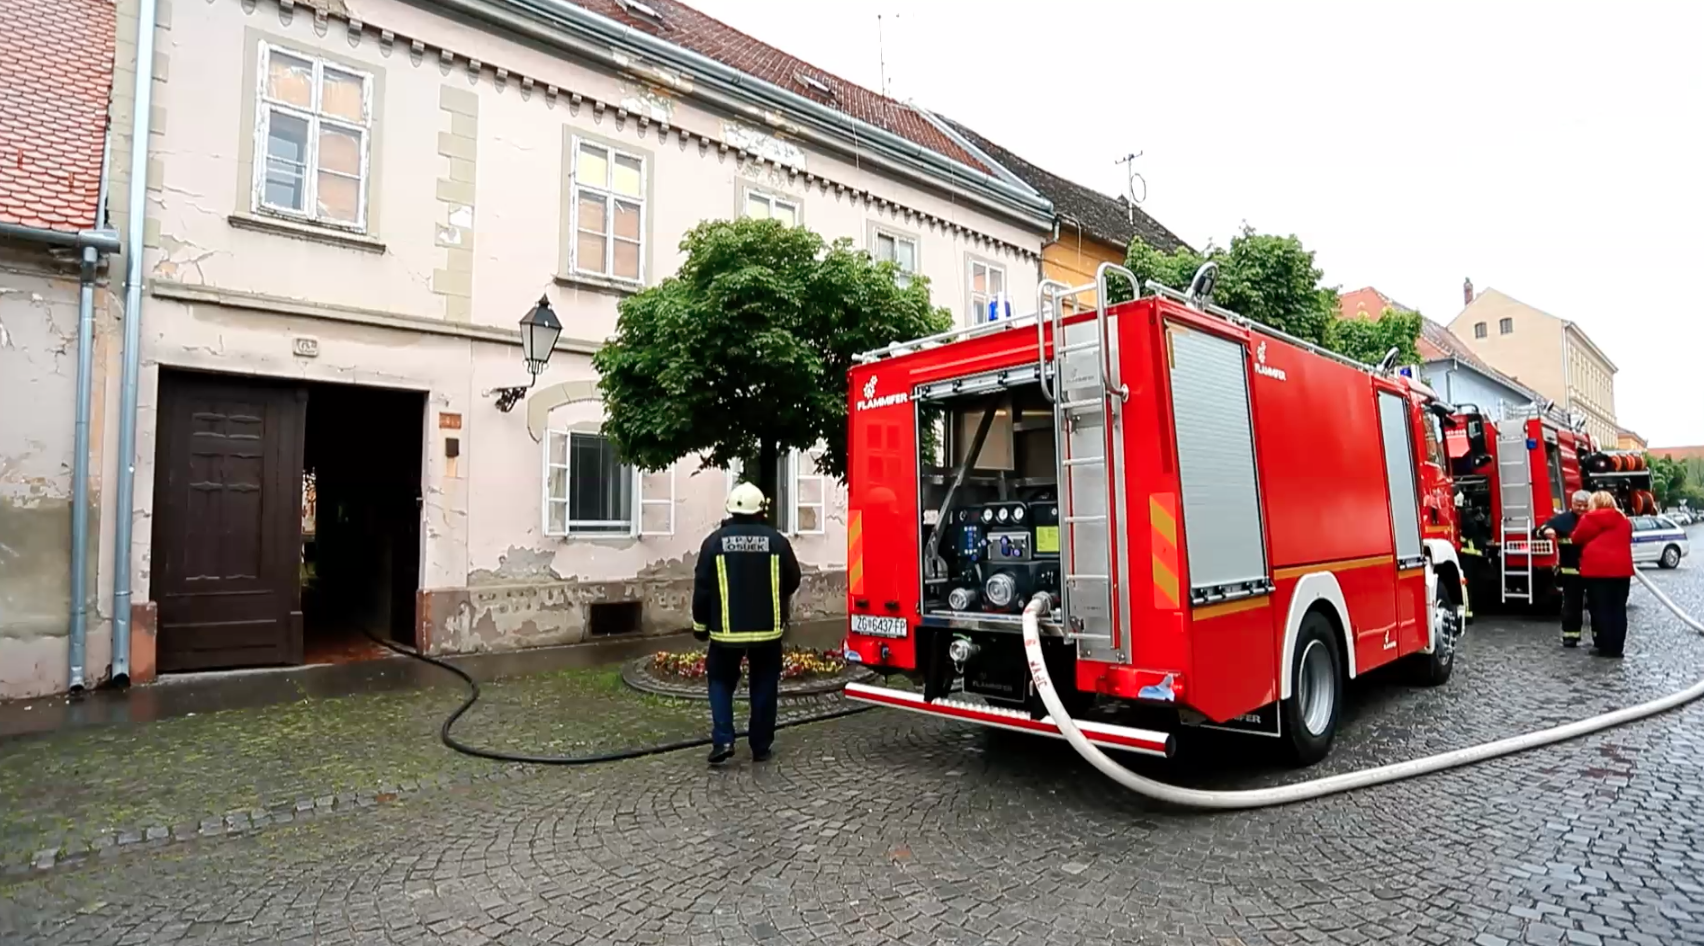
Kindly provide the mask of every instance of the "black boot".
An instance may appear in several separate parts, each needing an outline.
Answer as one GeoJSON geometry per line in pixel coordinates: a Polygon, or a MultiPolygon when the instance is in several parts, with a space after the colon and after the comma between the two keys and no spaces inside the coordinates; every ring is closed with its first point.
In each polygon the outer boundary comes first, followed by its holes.
{"type": "Polygon", "coordinates": [[[714,765],[719,765],[725,762],[734,755],[734,747],[730,744],[718,744],[713,746],[709,755],[708,760],[709,764],[714,765]]]}

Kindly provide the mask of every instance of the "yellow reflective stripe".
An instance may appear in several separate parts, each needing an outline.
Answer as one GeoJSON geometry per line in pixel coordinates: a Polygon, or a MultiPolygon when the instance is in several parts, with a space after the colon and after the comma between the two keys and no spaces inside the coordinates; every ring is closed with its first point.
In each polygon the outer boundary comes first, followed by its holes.
{"type": "Polygon", "coordinates": [[[1572,568],[1564,567],[1560,569],[1560,573],[1567,575],[1579,575],[1578,568],[1572,568]]]}
{"type": "Polygon", "coordinates": [[[725,557],[718,556],[716,560],[720,603],[721,631],[725,633],[729,630],[731,623],[730,619],[729,590],[726,563],[725,557]]]}
{"type": "Polygon", "coordinates": [[[754,643],[772,641],[781,638],[783,633],[782,629],[778,627],[773,629],[745,632],[728,633],[712,631],[710,636],[713,641],[725,643],[754,643]]]}
{"type": "Polygon", "coordinates": [[[779,589],[779,555],[771,554],[770,559],[770,579],[772,596],[773,626],[779,629],[782,625],[781,604],[779,589]]]}
{"type": "Polygon", "coordinates": [[[695,631],[704,631],[708,629],[704,624],[694,621],[691,628],[695,631]]]}

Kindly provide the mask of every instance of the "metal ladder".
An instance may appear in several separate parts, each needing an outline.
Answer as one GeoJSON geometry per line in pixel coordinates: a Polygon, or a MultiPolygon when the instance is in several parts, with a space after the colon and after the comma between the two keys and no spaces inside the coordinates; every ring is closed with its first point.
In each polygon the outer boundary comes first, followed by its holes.
{"type": "Polygon", "coordinates": [[[1496,444],[1501,512],[1499,543],[1502,598],[1504,602],[1515,600],[1533,601],[1531,532],[1533,523],[1531,470],[1524,423],[1518,435],[1512,437],[1501,431],[1496,444]],[[1518,570],[1510,570],[1508,558],[1517,552],[1524,557],[1524,567],[1518,570]],[[1511,584],[1511,578],[1520,580],[1518,588],[1511,584]],[[1512,543],[1510,536],[1516,532],[1518,536],[1512,543]]]}
{"type": "Polygon", "coordinates": [[[1505,517],[1501,523],[1499,560],[1501,575],[1502,601],[1521,600],[1530,602],[1534,599],[1533,586],[1532,550],[1530,537],[1531,521],[1525,517],[1512,520],[1505,517]],[[1518,569],[1510,569],[1509,558],[1518,551],[1522,556],[1523,565],[1518,569]],[[1518,530],[1519,539],[1511,542],[1511,524],[1518,530]],[[1511,584],[1511,579],[1518,579],[1518,584],[1511,584]]]}
{"type": "Polygon", "coordinates": [[[1118,365],[1111,352],[1111,331],[1107,309],[1108,274],[1120,274],[1138,295],[1141,289],[1132,273],[1116,264],[1102,263],[1092,285],[1072,288],[1050,280],[1042,283],[1043,312],[1049,316],[1054,342],[1051,383],[1046,369],[1047,353],[1038,318],[1038,358],[1043,364],[1043,391],[1054,405],[1054,430],[1060,515],[1061,623],[1066,639],[1077,643],[1079,658],[1129,662],[1129,642],[1115,634],[1113,599],[1122,586],[1127,560],[1122,498],[1122,408],[1129,389],[1120,383],[1118,365]],[[1064,298],[1092,288],[1097,292],[1095,320],[1064,324],[1064,298]]]}

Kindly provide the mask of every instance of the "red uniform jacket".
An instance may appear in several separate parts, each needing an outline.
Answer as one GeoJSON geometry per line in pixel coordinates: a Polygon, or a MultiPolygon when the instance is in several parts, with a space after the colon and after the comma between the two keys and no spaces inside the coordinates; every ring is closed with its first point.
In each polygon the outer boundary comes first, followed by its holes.
{"type": "Polygon", "coordinates": [[[1628,518],[1615,509],[1594,509],[1581,517],[1572,534],[1573,543],[1580,548],[1580,575],[1589,578],[1631,578],[1634,573],[1631,550],[1632,540],[1632,524],[1628,518]]]}

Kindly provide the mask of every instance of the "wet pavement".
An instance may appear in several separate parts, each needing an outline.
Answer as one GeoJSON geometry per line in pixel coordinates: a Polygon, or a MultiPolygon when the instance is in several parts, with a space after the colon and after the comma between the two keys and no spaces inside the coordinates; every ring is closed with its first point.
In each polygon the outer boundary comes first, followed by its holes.
{"type": "MultiPolygon", "coordinates": [[[[124,689],[96,689],[82,694],[0,702],[0,742],[9,737],[90,726],[137,724],[226,710],[264,707],[302,700],[397,692],[437,686],[461,687],[461,683],[440,668],[395,654],[372,660],[296,667],[169,675],[152,684],[124,689]]],[[[702,647],[688,634],[611,639],[575,645],[442,658],[483,681],[614,665],[648,653],[702,647]]],[[[820,621],[800,625],[789,633],[801,646],[832,647],[845,637],[842,621],[820,621]]]]}
{"type": "MultiPolygon", "coordinates": [[[[290,813],[190,825],[186,844],[144,834],[87,853],[80,861],[0,883],[0,943],[136,943],[779,944],[1206,944],[1227,946],[1310,943],[1661,946],[1704,942],[1704,703],[1681,710],[1583,739],[1455,771],[1278,809],[1220,814],[1181,812],[1121,791],[1060,744],[881,710],[784,731],[775,761],[708,772],[698,751],[578,769],[466,768],[442,786],[290,813]]],[[[1678,690],[1704,674],[1704,641],[1635,588],[1626,660],[1613,662],[1559,647],[1554,624],[1490,616],[1473,625],[1449,685],[1417,690],[1388,677],[1370,677],[1352,689],[1343,731],[1331,758],[1306,772],[1278,771],[1240,740],[1191,740],[1179,761],[1139,763],[1141,772],[1185,784],[1232,788],[1289,781],[1409,758],[1583,717],[1678,690]]],[[[539,729],[546,706],[589,713],[596,681],[567,670],[557,683],[497,701],[506,714],[468,727],[483,738],[574,738],[575,726],[539,729]]],[[[425,705],[389,706],[394,694],[314,702],[300,716],[270,723],[270,742],[224,767],[253,768],[332,716],[366,721],[425,715],[425,705]]],[[[69,740],[183,728],[185,740],[143,749],[128,761],[168,780],[204,742],[198,718],[61,735],[69,740]]],[[[1678,572],[1646,572],[1685,607],[1704,614],[1704,567],[1691,559],[1678,572]]],[[[453,765],[461,757],[389,755],[382,740],[344,761],[369,779],[400,764],[453,765]]],[[[272,720],[278,707],[225,713],[224,731],[272,720]]],[[[318,729],[321,750],[376,734],[318,729]]],[[[312,753],[296,753],[289,766],[313,765],[312,753]]],[[[161,788],[125,785],[133,797],[161,788]]]]}

